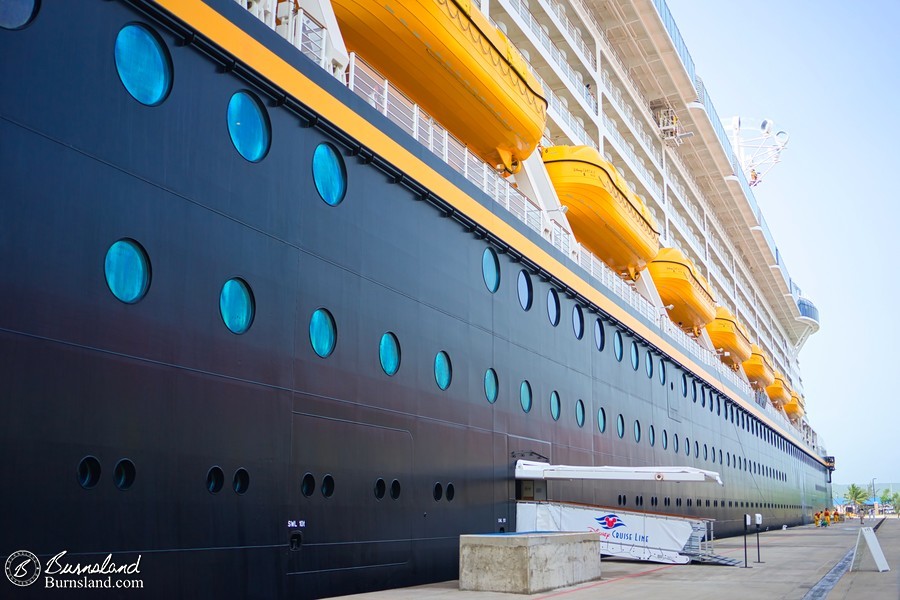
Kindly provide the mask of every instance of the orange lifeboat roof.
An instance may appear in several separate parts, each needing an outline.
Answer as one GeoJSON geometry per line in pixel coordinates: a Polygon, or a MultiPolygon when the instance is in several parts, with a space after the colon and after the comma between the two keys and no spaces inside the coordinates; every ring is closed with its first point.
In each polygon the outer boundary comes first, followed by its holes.
{"type": "Polygon", "coordinates": [[[332,5],[348,50],[357,53],[476,154],[491,165],[502,165],[510,172],[517,172],[521,164],[535,149],[544,132],[547,105],[542,87],[515,46],[468,0],[449,0],[442,2],[415,0],[387,4],[372,0],[333,0],[332,5]]]}
{"type": "Polygon", "coordinates": [[[641,198],[631,191],[617,169],[603,159],[595,148],[588,146],[555,146],[542,149],[542,158],[561,203],[568,207],[567,217],[578,240],[614,270],[634,279],[659,250],[659,232],[657,223],[641,198]]]}
{"type": "Polygon", "coordinates": [[[760,346],[756,345],[751,345],[751,357],[742,364],[745,373],[752,386],[756,389],[761,390],[773,384],[775,380],[774,370],[770,359],[760,346]]]}
{"type": "Polygon", "coordinates": [[[716,302],[707,281],[696,269],[692,261],[675,248],[663,248],[648,266],[649,272],[664,303],[673,307],[669,310],[669,318],[683,328],[699,333],[699,329],[715,319],[716,302]]]}

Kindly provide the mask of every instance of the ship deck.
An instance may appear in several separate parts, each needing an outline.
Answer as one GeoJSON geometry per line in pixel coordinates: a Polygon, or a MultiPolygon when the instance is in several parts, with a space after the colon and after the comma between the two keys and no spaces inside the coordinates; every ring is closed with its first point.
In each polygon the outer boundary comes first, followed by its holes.
{"type": "MultiPolygon", "coordinates": [[[[900,598],[900,518],[888,518],[883,520],[876,534],[891,571],[878,573],[870,554],[865,553],[858,570],[848,571],[860,527],[858,520],[837,523],[827,528],[817,528],[812,525],[760,533],[760,563],[756,563],[756,537],[748,535],[748,568],[692,565],[666,565],[604,558],[601,580],[534,595],[524,595],[488,592],[459,591],[456,581],[344,597],[374,600],[388,599],[447,600],[518,598],[527,599],[562,598],[569,600],[594,599],[600,594],[624,600],[660,597],[699,600],[718,599],[727,594],[730,600],[768,598],[813,600],[828,598],[834,600],[861,598],[900,598]]],[[[716,541],[716,553],[743,561],[744,549],[742,536],[716,541]]]]}

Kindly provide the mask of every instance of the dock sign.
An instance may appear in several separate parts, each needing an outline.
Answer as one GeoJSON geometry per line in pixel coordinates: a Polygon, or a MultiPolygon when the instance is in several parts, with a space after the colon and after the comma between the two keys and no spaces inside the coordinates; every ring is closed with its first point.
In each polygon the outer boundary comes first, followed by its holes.
{"type": "Polygon", "coordinates": [[[861,544],[868,548],[875,562],[877,570],[880,572],[891,571],[872,527],[862,527],[859,532],[850,569],[850,571],[859,570],[860,564],[865,552],[860,550],[861,544]]]}

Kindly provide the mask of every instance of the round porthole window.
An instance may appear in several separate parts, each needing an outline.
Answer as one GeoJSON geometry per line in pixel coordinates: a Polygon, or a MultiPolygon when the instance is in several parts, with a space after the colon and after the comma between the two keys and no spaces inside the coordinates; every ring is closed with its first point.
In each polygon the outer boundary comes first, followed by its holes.
{"type": "Polygon", "coordinates": [[[345,166],[343,159],[333,145],[326,143],[322,143],[317,146],[313,156],[313,178],[318,193],[323,200],[331,206],[336,206],[341,203],[345,196],[347,187],[347,178],[345,166]]]}
{"type": "MultiPolygon", "coordinates": [[[[130,95],[142,104],[149,106],[159,105],[165,100],[171,89],[173,77],[173,69],[170,57],[165,45],[159,37],[147,27],[137,24],[129,24],[122,28],[116,37],[114,55],[117,72],[122,83],[130,95]]],[[[4,21],[4,14],[8,9],[0,4],[0,22],[4,21]]],[[[13,1],[13,5],[22,3],[13,1]]]]}
{"type": "Polygon", "coordinates": [[[228,329],[236,334],[242,334],[249,330],[255,316],[255,302],[250,286],[241,278],[232,278],[225,282],[220,293],[220,301],[219,306],[222,319],[228,329]]]}
{"type": "Polygon", "coordinates": [[[271,127],[267,113],[259,99],[249,91],[239,91],[232,96],[227,106],[227,122],[229,134],[234,147],[242,157],[251,162],[260,162],[268,152],[271,141],[271,127]]]}
{"type": "Polygon", "coordinates": [[[149,259],[143,247],[135,241],[130,239],[121,239],[110,246],[105,257],[104,268],[107,285],[114,296],[119,300],[127,304],[134,304],[143,298],[149,289],[151,277],[151,271],[149,259]]]}

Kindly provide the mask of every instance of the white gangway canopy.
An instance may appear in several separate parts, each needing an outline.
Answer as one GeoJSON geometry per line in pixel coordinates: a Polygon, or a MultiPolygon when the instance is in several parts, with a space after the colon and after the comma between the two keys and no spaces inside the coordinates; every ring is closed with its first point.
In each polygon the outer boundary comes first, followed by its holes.
{"type": "Polygon", "coordinates": [[[724,485],[718,472],[688,467],[659,466],[643,467],[583,466],[555,465],[542,462],[517,460],[515,471],[515,479],[566,480],[602,480],[635,481],[700,482],[713,482],[724,485]]]}

